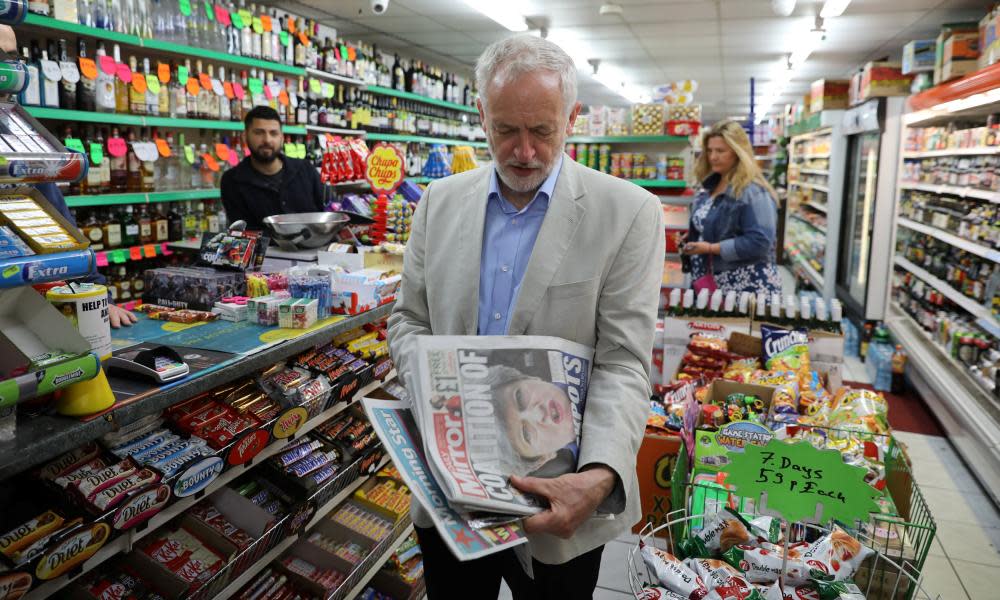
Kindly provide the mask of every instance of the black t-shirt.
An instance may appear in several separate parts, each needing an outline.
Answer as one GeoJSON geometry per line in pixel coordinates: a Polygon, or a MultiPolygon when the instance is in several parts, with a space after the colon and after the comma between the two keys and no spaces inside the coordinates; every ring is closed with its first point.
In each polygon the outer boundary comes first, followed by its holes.
{"type": "Polygon", "coordinates": [[[324,190],[316,168],[309,162],[280,155],[282,169],[274,175],[266,175],[254,169],[248,156],[238,166],[224,173],[221,183],[221,195],[230,224],[238,220],[245,220],[249,230],[264,230],[262,220],[271,215],[310,212],[320,212],[324,210],[324,190]]]}

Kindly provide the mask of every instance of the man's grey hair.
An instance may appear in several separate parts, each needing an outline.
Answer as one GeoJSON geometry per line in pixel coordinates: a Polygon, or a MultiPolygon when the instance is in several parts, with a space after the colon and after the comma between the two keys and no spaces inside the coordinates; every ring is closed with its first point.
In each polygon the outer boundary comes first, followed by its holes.
{"type": "Polygon", "coordinates": [[[542,38],[526,34],[522,34],[503,39],[492,44],[484,50],[477,61],[475,69],[476,84],[481,102],[485,109],[488,86],[497,83],[503,84],[521,75],[540,70],[553,72],[559,75],[565,111],[568,115],[577,101],[577,72],[573,59],[557,44],[542,38]]]}

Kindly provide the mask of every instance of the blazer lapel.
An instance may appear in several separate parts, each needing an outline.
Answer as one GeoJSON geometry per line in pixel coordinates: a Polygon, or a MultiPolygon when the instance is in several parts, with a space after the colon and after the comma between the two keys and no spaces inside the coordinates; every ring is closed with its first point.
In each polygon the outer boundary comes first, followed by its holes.
{"type": "Polygon", "coordinates": [[[459,247],[454,259],[457,287],[455,301],[464,326],[464,335],[476,335],[478,328],[478,315],[479,289],[483,236],[490,178],[493,172],[493,167],[491,163],[482,169],[483,174],[471,188],[467,206],[461,217],[462,223],[459,247]]]}
{"type": "Polygon", "coordinates": [[[578,165],[568,157],[564,155],[562,168],[525,272],[508,328],[508,335],[524,335],[532,317],[537,310],[553,277],[564,259],[586,210],[577,201],[585,192],[576,170],[578,165]]]}

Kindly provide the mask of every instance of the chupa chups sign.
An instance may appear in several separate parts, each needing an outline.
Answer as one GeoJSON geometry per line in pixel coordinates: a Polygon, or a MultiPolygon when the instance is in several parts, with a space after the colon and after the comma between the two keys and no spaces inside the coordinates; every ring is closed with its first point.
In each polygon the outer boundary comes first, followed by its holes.
{"type": "Polygon", "coordinates": [[[383,194],[391,194],[403,181],[405,174],[405,161],[403,155],[396,147],[383,143],[379,143],[370,152],[366,160],[365,178],[375,192],[383,194]]]}
{"type": "Polygon", "coordinates": [[[788,443],[780,440],[772,440],[764,445],[747,444],[742,453],[730,453],[731,462],[721,470],[727,473],[726,481],[740,496],[754,499],[761,514],[770,514],[782,517],[790,522],[797,521],[824,523],[834,520],[846,523],[869,519],[869,514],[879,510],[876,499],[882,494],[864,481],[866,469],[845,463],[839,451],[817,449],[807,442],[788,443]]]}

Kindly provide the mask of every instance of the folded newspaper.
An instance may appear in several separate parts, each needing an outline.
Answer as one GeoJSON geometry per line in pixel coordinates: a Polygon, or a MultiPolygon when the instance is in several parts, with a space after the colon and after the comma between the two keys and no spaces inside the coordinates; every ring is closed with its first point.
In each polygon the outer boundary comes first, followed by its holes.
{"type": "Polygon", "coordinates": [[[469,524],[498,523],[498,515],[528,516],[545,509],[544,501],[511,486],[509,476],[553,477],[576,471],[582,424],[594,349],[557,338],[534,336],[422,336],[417,338],[408,387],[413,420],[399,404],[365,400],[365,406],[374,427],[415,496],[433,517],[443,538],[456,550],[449,528],[457,522],[487,538],[476,555],[483,555],[525,540],[518,524],[476,528],[469,524]]]}

